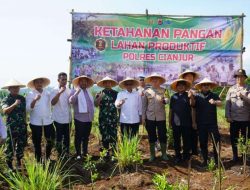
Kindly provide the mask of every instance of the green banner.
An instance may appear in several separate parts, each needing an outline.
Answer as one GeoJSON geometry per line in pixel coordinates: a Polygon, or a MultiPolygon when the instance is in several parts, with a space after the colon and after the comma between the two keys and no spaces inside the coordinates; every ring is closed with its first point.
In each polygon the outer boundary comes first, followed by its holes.
{"type": "Polygon", "coordinates": [[[140,74],[146,76],[152,73],[158,73],[165,77],[170,82],[176,79],[181,71],[189,69],[199,72],[202,77],[206,77],[219,83],[226,83],[230,85],[234,84],[233,72],[240,67],[242,40],[242,16],[180,17],[170,17],[158,15],[130,15],[108,14],[82,13],[72,13],[73,22],[72,31],[71,79],[83,74],[92,77],[96,82],[107,75],[119,81],[127,77],[137,78],[140,74]]]}

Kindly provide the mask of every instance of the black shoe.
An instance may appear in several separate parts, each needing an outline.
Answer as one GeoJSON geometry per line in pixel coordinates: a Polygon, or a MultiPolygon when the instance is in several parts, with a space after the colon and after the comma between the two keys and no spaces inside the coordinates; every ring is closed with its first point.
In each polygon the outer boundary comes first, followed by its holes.
{"type": "Polygon", "coordinates": [[[239,162],[239,157],[238,156],[234,156],[232,160],[233,163],[235,163],[239,162]]]}
{"type": "Polygon", "coordinates": [[[174,161],[177,165],[178,164],[182,162],[182,158],[178,156],[178,158],[177,156],[174,161]]]}
{"type": "Polygon", "coordinates": [[[203,168],[206,168],[208,165],[207,161],[203,161],[200,166],[203,168]]]}
{"type": "Polygon", "coordinates": [[[9,169],[13,171],[13,168],[12,161],[7,161],[7,166],[8,164],[9,169]]]}
{"type": "Polygon", "coordinates": [[[198,151],[196,150],[197,151],[192,151],[191,155],[199,156],[198,155],[198,151]]]}

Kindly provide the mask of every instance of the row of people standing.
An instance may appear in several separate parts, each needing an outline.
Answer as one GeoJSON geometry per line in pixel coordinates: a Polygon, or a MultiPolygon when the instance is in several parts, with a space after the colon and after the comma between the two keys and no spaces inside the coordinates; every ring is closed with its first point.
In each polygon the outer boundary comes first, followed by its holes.
{"type": "MultiPolygon", "coordinates": [[[[165,104],[169,103],[169,99],[165,95],[165,90],[160,86],[167,81],[162,76],[155,74],[145,78],[145,82],[152,86],[146,89],[134,90],[139,86],[139,82],[129,77],[118,84],[124,90],[118,93],[111,89],[119,83],[107,76],[96,84],[104,89],[93,98],[89,90],[94,83],[92,79],[86,76],[82,76],[75,78],[72,82],[75,88],[72,90],[66,88],[67,78],[66,73],[59,73],[58,78],[59,85],[51,94],[44,88],[51,82],[46,78],[36,78],[29,82],[27,86],[32,89],[26,96],[26,101],[19,93],[20,87],[25,87],[17,81],[11,81],[2,88],[8,89],[10,93],[2,102],[3,111],[7,116],[6,124],[8,129],[7,148],[7,161],[10,168],[12,167],[12,162],[14,151],[16,151],[17,161],[17,165],[20,165],[27,139],[26,116],[26,109],[30,114],[30,126],[32,133],[32,139],[35,149],[35,156],[38,162],[41,160],[41,142],[43,130],[46,138],[46,158],[49,158],[56,137],[56,146],[59,154],[65,153],[69,154],[69,138],[71,122],[72,122],[70,104],[73,105],[74,112],[75,134],[75,144],[77,160],[88,153],[88,144],[94,112],[94,105],[100,106],[99,121],[99,127],[102,137],[102,143],[104,148],[109,149],[115,149],[117,138],[117,129],[118,117],[120,123],[122,135],[126,133],[132,136],[138,133],[140,123],[145,124],[148,133],[150,148],[150,159],[152,162],[155,158],[155,143],[157,140],[157,135],[160,142],[163,160],[167,160],[166,147],[167,140],[165,104]],[[53,106],[51,119],[51,105],[53,106]],[[119,111],[119,116],[118,113],[116,107],[119,111]]],[[[194,86],[202,92],[196,94],[190,89],[198,74],[191,71],[186,71],[180,75],[180,79],[176,80],[171,84],[171,88],[177,92],[170,98],[170,104],[169,125],[173,127],[174,143],[177,162],[183,159],[189,159],[191,148],[193,154],[197,154],[198,133],[204,163],[202,164],[207,165],[208,153],[207,148],[208,134],[213,134],[216,145],[220,138],[217,121],[216,106],[222,105],[219,97],[210,90],[218,85],[206,78],[194,86]],[[181,148],[180,139],[182,135],[183,141],[183,154],[181,154],[181,148]]],[[[239,92],[236,97],[242,102],[235,103],[232,87],[227,96],[226,116],[231,125],[230,131],[232,144],[234,155],[234,160],[238,158],[235,152],[235,141],[238,137],[240,128],[244,131],[248,126],[242,126],[242,122],[238,123],[234,116],[238,107],[244,107],[243,113],[248,119],[249,126],[249,90],[246,90],[245,84],[241,82],[236,84],[237,87],[243,84],[239,92]]],[[[247,77],[244,70],[239,70],[235,75],[237,81],[244,81],[247,77]]]]}

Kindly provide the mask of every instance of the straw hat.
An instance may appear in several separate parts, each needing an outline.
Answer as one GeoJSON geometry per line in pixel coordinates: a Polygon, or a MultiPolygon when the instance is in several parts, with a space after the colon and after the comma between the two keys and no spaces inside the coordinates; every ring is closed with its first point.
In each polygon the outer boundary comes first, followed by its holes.
{"type": "Polygon", "coordinates": [[[6,84],[5,82],[5,85],[1,88],[4,89],[8,89],[10,87],[18,87],[22,88],[26,86],[25,85],[20,83],[20,82],[14,79],[9,80],[6,84]]]}
{"type": "Polygon", "coordinates": [[[87,83],[87,88],[89,88],[93,86],[94,85],[94,81],[90,78],[85,75],[82,75],[78,77],[74,79],[73,79],[72,83],[74,87],[77,87],[80,79],[82,78],[86,79],[88,84],[87,83]]]}
{"type": "Polygon", "coordinates": [[[182,79],[183,79],[186,74],[193,74],[194,78],[194,81],[198,79],[199,78],[199,74],[195,72],[188,69],[189,70],[186,70],[179,75],[179,78],[182,79]]]}
{"type": "Polygon", "coordinates": [[[205,84],[209,84],[211,88],[214,88],[218,86],[215,82],[212,81],[207,78],[205,78],[197,84],[195,86],[196,89],[200,90],[202,85],[205,84]]]}
{"type": "Polygon", "coordinates": [[[174,81],[173,81],[170,86],[172,90],[177,91],[177,86],[178,82],[182,82],[185,83],[186,87],[186,91],[187,90],[191,88],[191,83],[188,81],[184,79],[178,79],[174,81]]]}
{"type": "Polygon", "coordinates": [[[126,89],[126,87],[125,83],[129,81],[129,82],[133,82],[132,88],[135,88],[139,86],[139,81],[129,77],[127,77],[127,78],[121,81],[120,80],[119,86],[120,88],[125,89],[126,89]]]}
{"type": "Polygon", "coordinates": [[[166,79],[160,75],[156,73],[155,73],[151,75],[147,77],[146,77],[144,81],[146,82],[144,83],[151,83],[152,78],[158,78],[159,79],[161,84],[164,84],[166,81],[166,79]]]}
{"type": "Polygon", "coordinates": [[[33,89],[35,88],[34,83],[35,80],[42,79],[43,81],[43,88],[44,88],[50,84],[50,80],[48,78],[44,77],[39,77],[35,78],[28,82],[27,87],[33,89]]]}
{"type": "Polygon", "coordinates": [[[107,76],[101,80],[98,82],[97,81],[97,86],[104,88],[105,88],[104,83],[106,81],[107,81],[111,82],[111,87],[117,86],[118,84],[118,82],[107,76]]]}

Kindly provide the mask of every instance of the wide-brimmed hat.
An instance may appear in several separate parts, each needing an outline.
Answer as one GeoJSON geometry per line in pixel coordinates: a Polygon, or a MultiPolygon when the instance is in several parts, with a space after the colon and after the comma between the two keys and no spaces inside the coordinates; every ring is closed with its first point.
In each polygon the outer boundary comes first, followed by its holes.
{"type": "Polygon", "coordinates": [[[125,89],[126,89],[126,84],[125,86],[126,82],[128,82],[128,81],[133,83],[132,86],[132,88],[135,88],[139,86],[139,81],[129,77],[127,77],[127,78],[121,81],[120,80],[119,86],[120,88],[125,89]]]}
{"type": "Polygon", "coordinates": [[[194,77],[194,81],[198,79],[200,75],[197,73],[193,71],[188,69],[189,70],[186,70],[179,75],[179,78],[182,79],[183,79],[186,74],[192,74],[194,77]]]}
{"type": "Polygon", "coordinates": [[[243,69],[239,69],[235,72],[234,77],[235,78],[238,76],[245,76],[247,78],[249,77],[246,75],[246,71],[243,69]]]}
{"type": "Polygon", "coordinates": [[[27,87],[33,89],[35,88],[34,83],[35,80],[42,79],[43,81],[43,88],[44,88],[50,84],[50,80],[48,78],[44,77],[39,77],[35,78],[28,82],[27,87]]]}
{"type": "Polygon", "coordinates": [[[111,82],[111,87],[117,86],[118,84],[118,82],[107,76],[105,77],[101,80],[98,82],[97,81],[97,86],[104,88],[105,88],[104,82],[108,81],[111,82]]]}
{"type": "Polygon", "coordinates": [[[89,88],[93,86],[94,85],[94,81],[90,78],[85,75],[82,75],[78,77],[74,79],[73,79],[72,83],[74,87],[77,87],[80,79],[83,78],[87,80],[87,88],[89,88]]]}
{"type": "Polygon", "coordinates": [[[196,89],[200,90],[202,85],[205,84],[209,84],[211,88],[214,88],[218,86],[216,83],[217,82],[214,82],[208,79],[209,78],[205,78],[197,84],[195,86],[196,89]]]}
{"type": "Polygon", "coordinates": [[[155,73],[151,75],[147,77],[146,77],[144,81],[146,82],[144,83],[149,83],[150,85],[152,78],[156,78],[159,79],[161,84],[164,84],[166,81],[166,79],[160,75],[156,73],[155,73]]]}
{"type": "Polygon", "coordinates": [[[25,85],[14,79],[9,80],[6,84],[5,82],[5,85],[1,88],[4,89],[8,89],[10,87],[18,87],[22,88],[26,86],[27,85],[25,85]]]}
{"type": "Polygon", "coordinates": [[[177,91],[177,84],[180,82],[185,84],[186,88],[186,90],[190,89],[191,87],[191,83],[188,81],[184,79],[177,79],[173,81],[170,86],[172,90],[177,91]]]}

